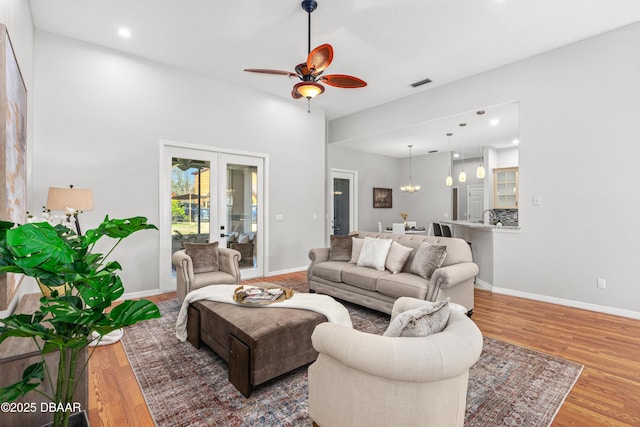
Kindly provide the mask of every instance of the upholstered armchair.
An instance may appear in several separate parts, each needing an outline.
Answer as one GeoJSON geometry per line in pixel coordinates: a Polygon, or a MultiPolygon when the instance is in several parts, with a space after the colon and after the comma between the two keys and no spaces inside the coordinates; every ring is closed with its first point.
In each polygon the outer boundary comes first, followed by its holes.
{"type": "Polygon", "coordinates": [[[181,301],[190,291],[214,284],[230,284],[239,285],[240,279],[239,263],[241,256],[237,250],[210,245],[207,249],[209,253],[195,259],[187,253],[189,250],[189,245],[208,245],[210,244],[185,243],[186,249],[175,251],[172,257],[172,261],[176,268],[177,290],[177,296],[181,301]]]}
{"type": "MultiPolygon", "coordinates": [[[[369,334],[332,323],[323,323],[317,326],[312,335],[313,346],[320,353],[317,359],[308,369],[309,397],[309,413],[314,423],[321,427],[354,426],[417,426],[434,427],[463,426],[464,420],[469,369],[479,358],[483,344],[482,334],[473,321],[464,314],[456,310],[450,310],[448,321],[443,331],[424,337],[391,337],[369,334]]],[[[413,298],[402,297],[395,301],[392,312],[392,320],[400,313],[424,305],[426,301],[413,298]]]]}

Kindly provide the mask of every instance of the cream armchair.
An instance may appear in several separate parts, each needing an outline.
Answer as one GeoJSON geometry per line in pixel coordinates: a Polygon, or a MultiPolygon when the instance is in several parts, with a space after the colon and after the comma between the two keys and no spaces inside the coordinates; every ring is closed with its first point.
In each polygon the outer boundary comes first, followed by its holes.
{"type": "MultiPolygon", "coordinates": [[[[430,427],[463,426],[464,420],[469,369],[479,358],[483,344],[482,334],[473,321],[460,311],[451,310],[448,324],[442,332],[425,337],[387,337],[365,333],[332,323],[323,323],[317,326],[312,335],[313,346],[320,353],[317,359],[308,369],[309,397],[309,414],[315,424],[321,427],[392,426],[421,426],[430,427]]],[[[415,298],[401,297],[395,302],[392,312],[392,319],[402,312],[418,307],[426,302],[415,298]]]]}
{"type": "Polygon", "coordinates": [[[232,284],[239,285],[240,279],[239,261],[241,256],[237,250],[226,248],[218,248],[218,255],[219,271],[200,273],[194,273],[192,260],[190,256],[185,253],[185,250],[175,251],[172,257],[172,261],[176,268],[177,288],[177,295],[181,302],[190,291],[214,284],[232,284]]]}

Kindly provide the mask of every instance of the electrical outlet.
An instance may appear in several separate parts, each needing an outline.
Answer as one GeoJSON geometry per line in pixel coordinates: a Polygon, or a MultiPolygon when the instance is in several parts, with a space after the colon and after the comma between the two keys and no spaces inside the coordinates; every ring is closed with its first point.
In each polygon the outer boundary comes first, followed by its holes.
{"type": "Polygon", "coordinates": [[[606,287],[606,280],[603,278],[598,278],[597,281],[597,287],[603,289],[607,288],[606,287]]]}

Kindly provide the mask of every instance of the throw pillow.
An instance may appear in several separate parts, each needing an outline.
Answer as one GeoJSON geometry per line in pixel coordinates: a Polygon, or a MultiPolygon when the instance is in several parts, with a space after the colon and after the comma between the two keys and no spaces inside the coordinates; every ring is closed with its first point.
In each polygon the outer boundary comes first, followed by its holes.
{"type": "Polygon", "coordinates": [[[447,254],[445,245],[433,245],[423,241],[417,249],[413,258],[408,267],[409,272],[420,276],[430,281],[434,271],[442,266],[447,254]]]}
{"type": "Polygon", "coordinates": [[[383,335],[391,337],[423,337],[440,332],[446,327],[449,317],[449,296],[443,301],[430,302],[426,301],[424,306],[401,313],[391,322],[383,335]]]}
{"type": "Polygon", "coordinates": [[[329,261],[350,261],[351,257],[352,249],[352,236],[336,235],[330,235],[330,240],[329,261]]]}
{"type": "Polygon", "coordinates": [[[391,246],[392,240],[388,239],[382,239],[366,237],[363,244],[357,264],[359,266],[375,268],[376,270],[383,271],[385,270],[385,262],[391,246]]]}
{"type": "Polygon", "coordinates": [[[356,238],[354,237],[352,241],[352,251],[351,258],[349,262],[355,264],[356,264],[359,258],[361,252],[362,246],[364,242],[364,238],[356,238]]]}
{"type": "Polygon", "coordinates": [[[208,243],[191,243],[185,242],[184,245],[186,254],[190,256],[192,260],[194,273],[201,273],[219,271],[218,246],[218,242],[208,243]]]}
{"type": "Polygon", "coordinates": [[[243,244],[249,243],[249,235],[243,233],[238,236],[238,243],[243,244]]]}
{"type": "Polygon", "coordinates": [[[394,274],[399,273],[403,268],[413,249],[400,244],[395,241],[393,241],[390,248],[385,264],[386,269],[390,271],[394,274]]]}

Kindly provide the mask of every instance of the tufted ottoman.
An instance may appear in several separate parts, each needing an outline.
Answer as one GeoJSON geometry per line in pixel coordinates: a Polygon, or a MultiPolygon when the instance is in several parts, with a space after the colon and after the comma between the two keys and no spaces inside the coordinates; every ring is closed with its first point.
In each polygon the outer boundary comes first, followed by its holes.
{"type": "Polygon", "coordinates": [[[211,301],[204,300],[193,302],[189,307],[187,328],[189,341],[198,349],[203,342],[207,345],[229,364],[229,380],[245,397],[249,397],[252,388],[285,373],[314,361],[318,354],[311,345],[311,335],[317,325],[327,321],[324,315],[304,309],[264,307],[250,307],[211,301]]]}

